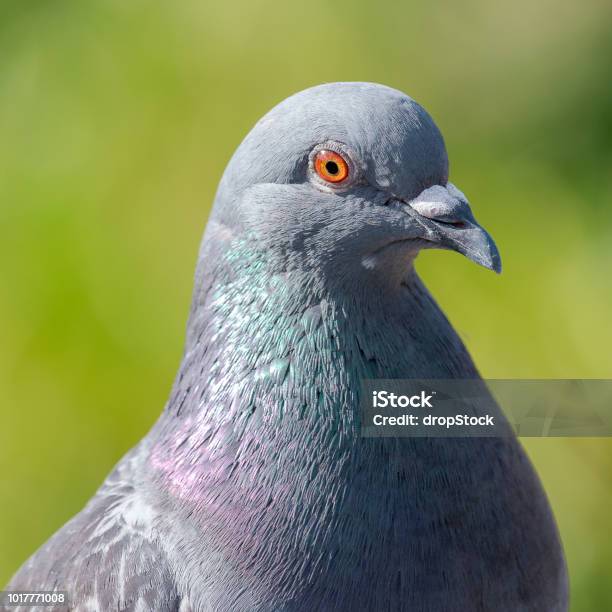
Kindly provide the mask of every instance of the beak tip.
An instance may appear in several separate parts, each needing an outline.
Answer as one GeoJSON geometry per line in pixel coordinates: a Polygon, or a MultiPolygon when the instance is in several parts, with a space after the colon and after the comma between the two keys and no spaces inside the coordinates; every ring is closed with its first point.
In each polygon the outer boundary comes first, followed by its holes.
{"type": "Polygon", "coordinates": [[[501,257],[500,257],[498,252],[495,252],[492,256],[491,258],[490,269],[496,273],[498,275],[502,273],[502,266],[501,257]]]}
{"type": "Polygon", "coordinates": [[[479,231],[472,251],[457,249],[460,252],[476,263],[500,275],[502,271],[502,263],[500,254],[494,241],[488,233],[479,227],[479,231]]]}
{"type": "Polygon", "coordinates": [[[500,254],[498,249],[495,243],[491,237],[492,247],[491,257],[492,261],[492,268],[494,272],[498,275],[502,273],[502,262],[500,254]]]}
{"type": "Polygon", "coordinates": [[[502,273],[502,264],[501,257],[497,248],[497,247],[491,237],[487,235],[489,243],[489,254],[482,263],[484,266],[499,275],[502,273]]]}
{"type": "Polygon", "coordinates": [[[485,268],[494,272],[498,275],[502,273],[502,266],[500,258],[498,257],[477,258],[468,256],[468,258],[485,268]]]}

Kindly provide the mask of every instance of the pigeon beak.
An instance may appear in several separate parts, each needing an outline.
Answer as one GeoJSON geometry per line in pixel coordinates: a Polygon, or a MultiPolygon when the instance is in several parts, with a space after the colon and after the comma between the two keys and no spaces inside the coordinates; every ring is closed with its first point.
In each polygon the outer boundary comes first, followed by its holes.
{"type": "Polygon", "coordinates": [[[454,250],[464,255],[473,261],[497,273],[501,273],[501,258],[496,245],[489,233],[476,222],[465,195],[449,182],[446,186],[436,185],[425,190],[415,198],[408,202],[409,207],[418,214],[418,218],[426,230],[424,239],[437,245],[442,248],[454,250]]]}

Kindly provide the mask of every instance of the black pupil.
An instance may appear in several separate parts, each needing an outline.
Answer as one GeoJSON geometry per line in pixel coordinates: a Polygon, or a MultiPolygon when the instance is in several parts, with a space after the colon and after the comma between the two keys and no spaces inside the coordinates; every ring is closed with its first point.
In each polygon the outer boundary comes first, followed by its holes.
{"type": "Polygon", "coordinates": [[[334,175],[338,174],[339,170],[338,164],[336,162],[332,161],[327,161],[325,165],[326,170],[330,175],[334,175]]]}

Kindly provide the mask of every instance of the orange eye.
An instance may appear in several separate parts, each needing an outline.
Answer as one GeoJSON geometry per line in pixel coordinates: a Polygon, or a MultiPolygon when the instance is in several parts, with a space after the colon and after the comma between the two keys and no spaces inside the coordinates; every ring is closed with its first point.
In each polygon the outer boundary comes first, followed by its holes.
{"type": "Polygon", "coordinates": [[[316,155],[314,159],[314,167],[318,175],[323,179],[328,182],[336,184],[345,180],[349,174],[349,166],[343,157],[334,151],[328,150],[320,150],[316,155]]]}

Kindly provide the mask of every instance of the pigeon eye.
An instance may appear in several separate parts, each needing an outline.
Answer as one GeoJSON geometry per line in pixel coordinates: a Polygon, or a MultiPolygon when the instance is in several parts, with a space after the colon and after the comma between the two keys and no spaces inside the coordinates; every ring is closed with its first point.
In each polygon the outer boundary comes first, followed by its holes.
{"type": "Polygon", "coordinates": [[[334,151],[325,149],[318,151],[314,159],[314,167],[317,174],[325,181],[336,184],[346,180],[349,174],[349,166],[345,159],[339,154],[334,151]]]}

